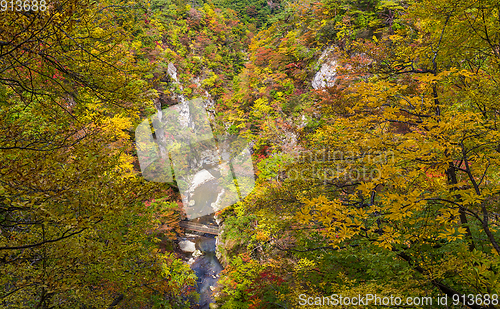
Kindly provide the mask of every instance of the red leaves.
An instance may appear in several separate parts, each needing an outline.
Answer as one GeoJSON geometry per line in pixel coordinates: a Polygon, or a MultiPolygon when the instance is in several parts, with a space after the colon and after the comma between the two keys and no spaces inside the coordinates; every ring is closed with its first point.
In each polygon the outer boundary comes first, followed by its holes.
{"type": "Polygon", "coordinates": [[[262,280],[266,280],[267,282],[271,282],[280,284],[284,282],[285,280],[282,278],[270,272],[272,271],[268,270],[264,270],[259,274],[259,278],[262,280]]]}
{"type": "Polygon", "coordinates": [[[436,178],[440,178],[445,176],[445,174],[443,173],[439,173],[431,171],[426,171],[426,173],[425,173],[428,179],[429,177],[429,179],[436,178]]]}
{"type": "Polygon", "coordinates": [[[268,157],[269,157],[269,146],[263,146],[263,147],[255,152],[254,153],[252,156],[255,163],[257,163],[268,157]]]}
{"type": "Polygon", "coordinates": [[[258,66],[265,66],[269,61],[275,57],[276,57],[276,53],[274,53],[274,50],[268,47],[258,47],[255,53],[255,60],[254,64],[258,66]]]}

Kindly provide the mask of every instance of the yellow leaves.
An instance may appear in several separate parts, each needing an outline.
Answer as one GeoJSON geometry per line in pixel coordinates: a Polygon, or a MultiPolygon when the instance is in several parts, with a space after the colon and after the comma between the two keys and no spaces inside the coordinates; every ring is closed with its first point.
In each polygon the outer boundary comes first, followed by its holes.
{"type": "Polygon", "coordinates": [[[342,22],[337,22],[335,26],[335,30],[337,31],[336,37],[340,40],[349,35],[349,29],[348,25],[342,22]]]}
{"type": "Polygon", "coordinates": [[[359,185],[357,189],[364,195],[366,196],[370,194],[371,194],[375,187],[375,184],[372,182],[364,182],[360,185],[359,185]]]}
{"type": "Polygon", "coordinates": [[[101,27],[97,27],[92,30],[92,36],[97,37],[95,38],[100,38],[103,34],[104,33],[104,29],[100,28],[101,27]]]}
{"type": "Polygon", "coordinates": [[[269,104],[267,99],[266,97],[262,97],[262,98],[257,99],[254,104],[254,112],[256,116],[260,117],[268,115],[273,109],[269,104]]]}
{"type": "Polygon", "coordinates": [[[255,237],[257,241],[262,241],[264,242],[269,240],[270,238],[270,233],[269,231],[257,230],[256,236],[255,237]]]}
{"type": "MultiPolygon", "coordinates": [[[[150,23],[157,31],[161,33],[162,32],[166,30],[168,30],[167,29],[164,24],[159,20],[155,18],[152,18],[150,22],[150,23]]],[[[148,3],[149,5],[149,2],[148,3]]]]}
{"type": "Polygon", "coordinates": [[[142,42],[140,41],[134,41],[131,45],[132,48],[136,50],[139,50],[142,46],[142,42]]]}
{"type": "Polygon", "coordinates": [[[297,222],[301,224],[307,224],[312,218],[311,213],[310,215],[311,208],[307,205],[303,207],[295,214],[295,217],[294,217],[297,222]]]}
{"type": "Polygon", "coordinates": [[[263,86],[259,88],[259,94],[265,94],[267,91],[267,86],[263,86]]]}
{"type": "Polygon", "coordinates": [[[122,176],[126,178],[131,177],[135,174],[134,169],[133,163],[134,161],[134,157],[130,155],[123,153],[122,152],[119,156],[119,163],[117,167],[120,172],[121,172],[122,176]]]}
{"type": "Polygon", "coordinates": [[[382,248],[389,250],[391,250],[392,246],[391,241],[385,240],[377,242],[375,244],[382,248]]]}
{"type": "Polygon", "coordinates": [[[461,235],[459,237],[461,240],[462,236],[466,233],[466,228],[462,227],[458,227],[457,229],[457,233],[461,235]]]}
{"type": "Polygon", "coordinates": [[[446,225],[453,224],[457,224],[459,220],[459,210],[455,208],[451,208],[449,209],[443,209],[439,210],[440,214],[437,215],[436,219],[436,223],[446,225]]]}
{"type": "Polygon", "coordinates": [[[336,246],[342,242],[357,235],[364,226],[363,220],[368,217],[367,211],[363,209],[350,209],[344,206],[337,200],[330,201],[325,196],[319,195],[318,197],[309,200],[303,199],[304,206],[295,214],[294,219],[303,225],[309,225],[314,222],[319,225],[321,234],[331,241],[332,245],[336,246]]]}
{"type": "Polygon", "coordinates": [[[389,107],[384,107],[384,116],[389,118],[390,119],[394,119],[393,116],[398,113],[399,113],[399,109],[394,107],[388,106],[389,107]]]}
{"type": "Polygon", "coordinates": [[[111,118],[106,119],[105,122],[103,129],[107,132],[111,133],[116,139],[125,139],[129,138],[129,135],[126,130],[130,129],[132,126],[132,122],[130,118],[122,115],[116,114],[118,115],[115,115],[111,118]]]}
{"type": "Polygon", "coordinates": [[[389,38],[390,40],[395,42],[400,41],[404,39],[403,37],[397,34],[393,34],[395,35],[390,35],[389,38]]]}
{"type": "Polygon", "coordinates": [[[307,258],[301,258],[297,263],[294,268],[296,269],[294,270],[299,272],[302,271],[307,271],[315,267],[317,264],[316,262],[307,258]]]}
{"type": "Polygon", "coordinates": [[[218,75],[212,71],[210,71],[209,75],[210,76],[203,80],[202,85],[204,87],[210,88],[215,86],[217,81],[221,78],[218,75]]]}
{"type": "MultiPolygon", "coordinates": [[[[392,165],[383,165],[385,166],[381,166],[380,170],[382,177],[383,178],[385,179],[393,177],[396,175],[400,175],[400,172],[398,168],[392,165]]],[[[402,181],[401,178],[397,178],[394,180],[398,181],[402,181]]]]}
{"type": "Polygon", "coordinates": [[[325,196],[321,195],[317,198],[313,199],[313,201],[320,204],[322,203],[325,204],[323,203],[328,203],[330,202],[325,196]]]}
{"type": "Polygon", "coordinates": [[[465,205],[474,205],[480,203],[483,199],[483,197],[476,194],[474,190],[473,192],[473,189],[469,189],[467,190],[462,190],[461,193],[462,199],[465,205]]]}
{"type": "Polygon", "coordinates": [[[374,243],[378,246],[382,248],[391,250],[394,245],[397,244],[407,241],[401,239],[402,236],[400,232],[394,229],[393,227],[387,225],[382,228],[383,232],[382,234],[377,237],[377,241],[374,243]]]}
{"type": "Polygon", "coordinates": [[[431,85],[434,84],[441,79],[441,76],[437,76],[429,73],[427,74],[423,74],[418,77],[420,78],[418,78],[421,83],[427,86],[427,85],[431,85]]]}
{"type": "Polygon", "coordinates": [[[462,227],[456,227],[458,228],[451,227],[449,228],[446,229],[446,230],[439,233],[438,236],[441,239],[445,239],[449,241],[454,241],[460,239],[462,239],[465,233],[466,233],[466,229],[462,227]]]}
{"type": "Polygon", "coordinates": [[[466,78],[466,82],[468,82],[467,79],[469,79],[475,75],[474,73],[468,70],[462,69],[464,70],[459,71],[458,74],[465,77],[466,78]]]}

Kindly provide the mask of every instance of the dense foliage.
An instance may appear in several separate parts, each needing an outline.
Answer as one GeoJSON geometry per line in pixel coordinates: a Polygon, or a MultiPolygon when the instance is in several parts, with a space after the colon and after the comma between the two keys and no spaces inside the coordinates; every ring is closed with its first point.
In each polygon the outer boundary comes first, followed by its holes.
{"type": "MultiPolygon", "coordinates": [[[[142,180],[133,144],[135,126],[158,109],[185,99],[202,98],[216,134],[238,134],[251,141],[257,188],[243,201],[216,213],[222,223],[219,252],[225,268],[214,294],[220,308],[291,308],[299,305],[300,296],[360,295],[431,296],[435,302],[429,308],[447,308],[436,303],[437,296],[495,295],[499,293],[500,250],[499,211],[500,132],[498,127],[500,64],[500,6],[497,0],[398,0],[200,1],[162,0],[126,2],[112,0],[101,2],[71,0],[54,2],[43,12],[1,11],[0,31],[0,306],[10,308],[190,308],[196,276],[174,251],[183,213],[175,184],[156,184],[142,180]]],[[[497,308],[499,304],[474,302],[469,308],[497,308]]]]}
{"type": "MultiPolygon", "coordinates": [[[[498,4],[494,1],[467,2],[463,1],[376,2],[356,3],[325,1],[296,4],[295,16],[259,32],[249,46],[249,61],[241,75],[240,82],[224,100],[228,107],[225,117],[244,133],[253,137],[260,150],[266,148],[265,156],[258,155],[259,186],[242,205],[225,211],[229,228],[236,222],[243,224],[250,215],[253,221],[237,233],[225,230],[226,243],[247,245],[229,253],[231,257],[219,296],[224,308],[231,308],[236,301],[241,308],[293,307],[297,305],[301,294],[312,296],[375,294],[386,296],[433,296],[435,309],[437,296],[498,294],[498,174],[499,144],[497,122],[499,45],[498,4]],[[310,85],[314,75],[327,60],[318,61],[320,53],[335,62],[335,82],[315,89],[310,85]],[[246,257],[259,262],[249,274],[248,264],[238,262],[246,257]]],[[[475,302],[471,308],[489,307],[475,302]]]]}
{"type": "Polygon", "coordinates": [[[152,68],[140,52],[131,53],[134,45],[132,34],[141,26],[138,8],[114,9],[126,5],[122,3],[68,2],[49,7],[44,13],[28,14],[21,12],[3,12],[1,24],[0,129],[0,262],[0,306],[7,308],[101,308],[120,303],[123,308],[157,304],[188,305],[186,298],[195,279],[188,266],[184,264],[171,252],[161,252],[158,247],[159,236],[155,232],[161,224],[180,220],[181,214],[171,189],[145,183],[134,170],[134,150],[130,134],[141,113],[151,110],[151,95],[145,73],[152,68]],[[163,198],[151,204],[150,199],[163,198]]]}

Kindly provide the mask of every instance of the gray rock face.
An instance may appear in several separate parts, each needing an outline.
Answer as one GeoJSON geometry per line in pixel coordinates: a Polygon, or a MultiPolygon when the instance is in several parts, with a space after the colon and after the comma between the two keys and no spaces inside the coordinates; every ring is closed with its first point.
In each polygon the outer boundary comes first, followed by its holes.
{"type": "Polygon", "coordinates": [[[167,72],[172,79],[176,82],[178,82],[177,77],[177,70],[173,63],[170,62],[168,65],[167,70],[167,72]]]}
{"type": "Polygon", "coordinates": [[[210,172],[205,169],[202,169],[195,174],[191,182],[191,186],[189,190],[191,192],[193,192],[199,187],[203,184],[207,182],[212,181],[216,179],[210,172]]]}
{"type": "Polygon", "coordinates": [[[329,46],[322,54],[318,62],[322,65],[319,70],[315,75],[312,81],[312,87],[315,89],[320,89],[333,86],[335,84],[336,76],[337,59],[334,54],[333,48],[329,46]]]}
{"type": "MultiPolygon", "coordinates": [[[[235,203],[247,195],[253,190],[255,181],[250,146],[241,138],[227,134],[219,137],[214,136],[207,112],[215,103],[207,91],[207,98],[198,98],[190,100],[182,94],[183,89],[177,69],[173,63],[168,63],[167,72],[177,89],[171,96],[169,102],[175,104],[165,107],[160,103],[155,105],[158,112],[143,121],[135,130],[136,147],[143,178],[151,181],[169,183],[174,181],[174,176],[180,191],[187,218],[192,219],[202,217],[235,203]],[[212,200],[207,197],[216,194],[212,200]]],[[[200,83],[199,77],[195,82],[200,83]]]]}

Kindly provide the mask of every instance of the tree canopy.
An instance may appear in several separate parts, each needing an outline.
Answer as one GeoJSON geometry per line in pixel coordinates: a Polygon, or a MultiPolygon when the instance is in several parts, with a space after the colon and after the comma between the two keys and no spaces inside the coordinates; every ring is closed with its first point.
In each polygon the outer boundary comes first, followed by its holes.
{"type": "MultiPolygon", "coordinates": [[[[242,74],[249,74],[245,85],[228,100],[255,122],[251,127],[246,117],[239,118],[242,130],[249,129],[268,149],[259,164],[260,186],[247,202],[224,212],[228,226],[244,224],[245,236],[227,230],[226,243],[240,243],[227,254],[260,261],[253,274],[248,273],[247,264],[230,263],[225,286],[232,290],[221,289],[222,303],[237,303],[243,308],[265,307],[270,300],[276,307],[297,305],[300,294],[323,296],[369,294],[410,296],[437,295],[490,295],[498,292],[498,155],[497,110],[498,86],[499,6],[495,1],[464,2],[458,1],[378,2],[357,10],[344,10],[346,3],[332,1],[300,6],[306,16],[297,17],[294,23],[277,24],[257,36],[249,47],[254,53],[242,74]],[[337,65],[335,85],[315,90],[309,84],[308,67],[311,57],[294,55],[293,50],[309,51],[314,59],[314,50],[324,50],[324,29],[314,29],[313,25],[334,23],[334,33],[325,44],[332,44],[337,65]],[[287,114],[285,108],[294,101],[301,114],[287,114]],[[299,137],[295,145],[286,139],[288,131],[299,137]],[[281,85],[289,80],[289,91],[281,85]],[[243,223],[248,216],[253,217],[250,223],[243,223]],[[368,23],[360,23],[361,18],[368,18],[368,23]],[[292,75],[286,73],[289,68],[295,70],[292,75]]],[[[497,307],[490,301],[469,303],[470,308],[497,307]]]]}
{"type": "Polygon", "coordinates": [[[47,1],[43,10],[19,10],[0,4],[0,269],[0,306],[19,308],[190,308],[197,278],[174,250],[184,212],[176,183],[162,184],[145,181],[140,174],[134,142],[134,128],[153,114],[184,99],[203,98],[210,116],[211,128],[217,135],[239,134],[250,141],[256,180],[255,190],[242,201],[215,214],[221,223],[219,257],[225,267],[214,293],[219,308],[292,308],[298,305],[302,295],[319,296],[376,294],[381,296],[432,297],[435,302],[428,308],[449,308],[435,300],[445,294],[454,306],[485,308],[498,308],[500,253],[499,209],[500,133],[498,128],[500,64],[500,4],[493,0],[445,0],[197,1],[47,1]]]}
{"type": "Polygon", "coordinates": [[[134,169],[134,151],[131,133],[141,114],[151,110],[153,97],[145,73],[151,68],[140,51],[133,52],[133,34],[142,26],[139,11],[142,4],[136,3],[64,1],[47,5],[47,9],[36,12],[3,11],[1,20],[0,133],[0,259],[1,263],[0,300],[1,307],[30,308],[102,308],[121,303],[125,307],[135,307],[141,304],[154,303],[188,305],[185,298],[195,279],[189,268],[170,252],[160,252],[155,231],[163,219],[158,215],[171,213],[169,220],[182,218],[174,195],[165,193],[167,189],[144,182],[134,169]],[[144,203],[156,197],[163,199],[146,208],[144,203]]]}

